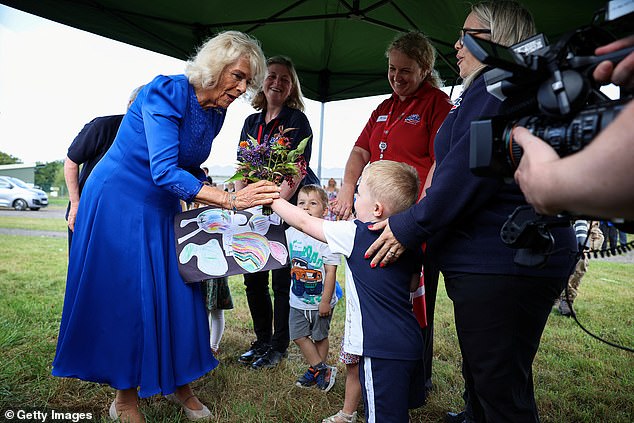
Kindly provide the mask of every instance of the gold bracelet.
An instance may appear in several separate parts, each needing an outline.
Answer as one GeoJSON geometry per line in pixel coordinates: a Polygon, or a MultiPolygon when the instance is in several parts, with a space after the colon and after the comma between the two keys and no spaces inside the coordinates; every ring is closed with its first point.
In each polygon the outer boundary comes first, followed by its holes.
{"type": "Polygon", "coordinates": [[[229,209],[231,208],[230,199],[230,194],[227,192],[225,192],[226,195],[223,201],[222,202],[222,208],[225,209],[229,209]],[[227,207],[224,207],[225,202],[227,205],[227,207]]]}

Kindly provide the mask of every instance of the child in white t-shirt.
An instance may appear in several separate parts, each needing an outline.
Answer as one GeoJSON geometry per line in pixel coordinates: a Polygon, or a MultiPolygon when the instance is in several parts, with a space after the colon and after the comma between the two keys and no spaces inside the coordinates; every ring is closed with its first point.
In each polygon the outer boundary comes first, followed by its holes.
{"type": "MultiPolygon", "coordinates": [[[[331,253],[327,245],[290,226],[286,231],[291,267],[291,281],[289,327],[290,337],[300,349],[309,367],[306,371],[296,382],[297,386],[306,388],[315,386],[324,391],[329,391],[335,383],[336,367],[331,367],[326,364],[329,347],[328,336],[333,309],[338,299],[335,291],[337,266],[341,260],[340,255],[331,253]]],[[[301,188],[298,194],[297,207],[315,218],[323,219],[328,210],[328,200],[325,191],[317,185],[306,185],[301,188]]]]}
{"type": "Polygon", "coordinates": [[[359,375],[365,407],[366,421],[409,423],[408,409],[420,407],[425,401],[425,371],[423,361],[423,342],[418,323],[412,309],[410,293],[418,288],[422,258],[422,250],[405,250],[400,258],[388,267],[371,267],[370,262],[365,256],[365,252],[380,234],[370,229],[373,224],[410,207],[417,199],[419,182],[417,172],[409,165],[392,161],[382,160],[369,165],[363,172],[355,205],[356,217],[354,221],[327,221],[309,216],[298,208],[281,199],[273,200],[272,209],[290,225],[321,241],[327,242],[331,251],[342,254],[346,260],[346,315],[344,341],[344,352],[361,356],[359,375]]]}

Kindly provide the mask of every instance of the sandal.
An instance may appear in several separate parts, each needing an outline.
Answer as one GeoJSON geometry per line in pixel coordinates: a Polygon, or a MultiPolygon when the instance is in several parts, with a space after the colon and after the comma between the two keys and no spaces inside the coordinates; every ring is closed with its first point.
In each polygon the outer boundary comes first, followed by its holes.
{"type": "Polygon", "coordinates": [[[355,410],[352,414],[348,414],[342,411],[344,410],[339,410],[336,414],[322,420],[322,423],[357,423],[357,413],[355,410]]]}

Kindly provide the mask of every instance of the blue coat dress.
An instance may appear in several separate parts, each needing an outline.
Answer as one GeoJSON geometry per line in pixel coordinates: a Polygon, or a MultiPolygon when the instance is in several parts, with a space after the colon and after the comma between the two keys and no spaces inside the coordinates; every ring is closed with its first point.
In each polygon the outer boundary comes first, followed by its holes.
{"type": "Polygon", "coordinates": [[[158,77],[144,87],[124,118],[114,144],[90,175],[82,193],[69,260],[66,292],[56,354],[52,375],[108,384],[117,389],[139,388],[140,397],[172,393],[177,387],[197,379],[219,365],[210,350],[207,318],[199,284],[185,284],[178,273],[173,226],[174,215],[180,211],[179,199],[191,201],[202,187],[203,174],[198,166],[209,156],[212,141],[221,129],[225,116],[225,109],[203,110],[198,103],[194,90],[185,76],[158,77]]]}

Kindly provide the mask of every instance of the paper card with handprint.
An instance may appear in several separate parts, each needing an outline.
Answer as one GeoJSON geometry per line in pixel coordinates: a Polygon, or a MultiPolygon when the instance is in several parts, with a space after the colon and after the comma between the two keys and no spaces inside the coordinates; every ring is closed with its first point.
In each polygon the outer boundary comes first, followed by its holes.
{"type": "Polygon", "coordinates": [[[259,206],[241,211],[233,211],[212,207],[197,208],[176,215],[174,223],[176,243],[176,251],[180,274],[186,282],[198,282],[211,278],[263,271],[280,268],[288,264],[288,253],[284,229],[281,220],[277,214],[262,215],[262,207],[259,206]]]}

